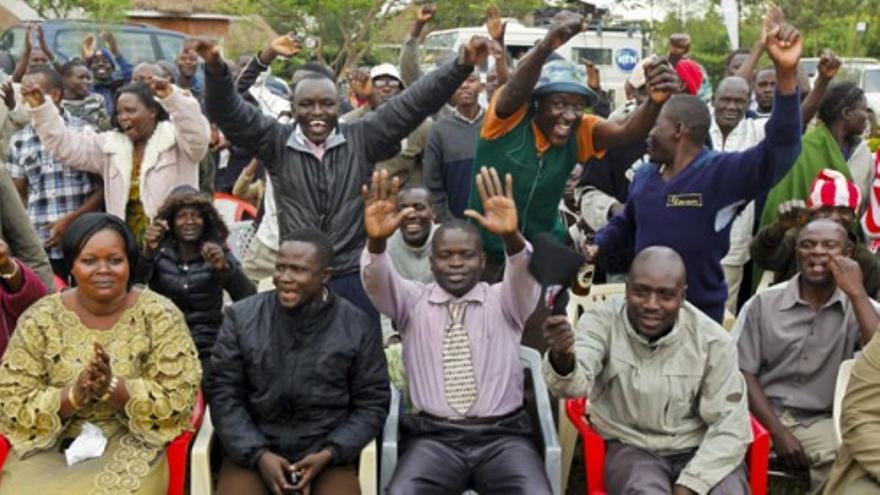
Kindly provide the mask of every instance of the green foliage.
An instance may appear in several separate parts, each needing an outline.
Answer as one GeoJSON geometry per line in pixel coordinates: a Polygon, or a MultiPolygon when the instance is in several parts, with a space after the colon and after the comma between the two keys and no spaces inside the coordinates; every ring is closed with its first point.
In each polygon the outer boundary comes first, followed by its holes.
{"type": "Polygon", "coordinates": [[[126,11],[130,5],[130,0],[23,0],[26,4],[32,8],[43,18],[52,17],[63,18],[67,17],[76,10],[82,10],[90,19],[101,22],[118,22],[124,20],[126,11]]]}

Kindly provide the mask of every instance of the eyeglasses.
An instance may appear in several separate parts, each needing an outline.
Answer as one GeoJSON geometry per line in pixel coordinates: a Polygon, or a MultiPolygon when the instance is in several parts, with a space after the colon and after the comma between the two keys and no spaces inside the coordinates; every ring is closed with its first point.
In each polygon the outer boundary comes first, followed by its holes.
{"type": "Polygon", "coordinates": [[[386,86],[390,87],[395,89],[400,87],[401,85],[400,81],[393,79],[374,79],[372,83],[374,88],[382,88],[386,86]]]}

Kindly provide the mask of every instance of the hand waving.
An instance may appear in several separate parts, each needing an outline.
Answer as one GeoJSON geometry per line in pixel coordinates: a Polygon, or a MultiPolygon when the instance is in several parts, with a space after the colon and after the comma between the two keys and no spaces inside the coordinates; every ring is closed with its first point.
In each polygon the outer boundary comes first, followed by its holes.
{"type": "Polygon", "coordinates": [[[548,43],[547,48],[554,51],[563,45],[573,37],[584,30],[584,18],[580,15],[567,10],[558,13],[554,18],[554,23],[546,35],[544,41],[548,43]]]}
{"type": "Polygon", "coordinates": [[[356,69],[348,73],[348,78],[349,86],[354,93],[360,98],[365,99],[369,98],[373,93],[372,81],[367,70],[360,69],[356,69]]]}
{"type": "Polygon", "coordinates": [[[298,54],[302,48],[300,42],[293,33],[288,33],[273,39],[269,47],[276,56],[287,57],[292,57],[298,54]]]}
{"type": "Polygon", "coordinates": [[[761,37],[767,53],[777,68],[791,70],[795,70],[800,58],[802,47],[802,41],[799,31],[787,23],[784,15],[778,6],[772,5],[769,10],[764,20],[761,37]]]}
{"type": "Polygon", "coordinates": [[[21,84],[20,91],[23,99],[31,108],[35,108],[41,105],[45,102],[45,96],[40,87],[29,81],[29,84],[21,84]]]}
{"type": "Polygon", "coordinates": [[[169,80],[158,76],[150,76],[149,81],[149,85],[152,92],[156,98],[163,99],[169,96],[173,91],[173,86],[169,80]]]}
{"type": "Polygon", "coordinates": [[[432,20],[437,11],[437,7],[432,4],[427,4],[420,7],[416,19],[418,23],[426,24],[432,20]]]}
{"type": "Polygon", "coordinates": [[[516,206],[513,197],[513,180],[510,174],[505,175],[505,187],[503,188],[498,174],[495,168],[488,169],[482,166],[479,174],[476,178],[476,184],[484,210],[483,214],[471,209],[465,210],[464,215],[477,221],[489,232],[500,237],[513,234],[518,231],[518,218],[516,206]]]}
{"type": "Polygon", "coordinates": [[[461,56],[459,59],[459,65],[464,66],[480,66],[488,57],[491,50],[491,41],[485,37],[479,36],[473,36],[464,48],[461,56]]]}
{"type": "Polygon", "coordinates": [[[502,18],[500,12],[496,6],[492,5],[486,9],[486,13],[487,21],[486,20],[487,29],[491,39],[500,43],[503,43],[507,23],[502,21],[502,18]]]}
{"type": "Polygon", "coordinates": [[[822,52],[818,67],[818,73],[820,77],[828,81],[832,80],[837,74],[842,64],[842,62],[835,52],[830,49],[826,49],[822,52]]]}
{"type": "Polygon", "coordinates": [[[398,202],[399,180],[396,176],[389,186],[387,169],[373,172],[371,184],[369,188],[365,185],[361,188],[365,203],[364,221],[366,233],[370,239],[383,240],[391,236],[395,231],[404,217],[411,212],[412,208],[406,208],[398,212],[398,202]]]}

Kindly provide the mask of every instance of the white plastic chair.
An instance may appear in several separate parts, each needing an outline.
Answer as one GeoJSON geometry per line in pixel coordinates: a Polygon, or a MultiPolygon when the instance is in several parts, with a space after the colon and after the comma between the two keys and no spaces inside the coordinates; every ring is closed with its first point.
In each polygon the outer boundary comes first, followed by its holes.
{"type": "Polygon", "coordinates": [[[834,395],[833,408],[833,421],[835,436],[835,446],[838,447],[842,444],[841,420],[842,412],[842,403],[851,374],[855,359],[849,359],[841,362],[838,373],[834,395]]]}
{"type": "MultiPolygon", "coordinates": [[[[540,424],[544,455],[545,471],[550,482],[552,495],[561,495],[561,451],[558,437],[550,405],[549,395],[542,373],[542,361],[541,356],[536,350],[521,346],[519,354],[521,365],[530,371],[531,382],[534,390],[535,404],[538,415],[538,423],[540,424]]],[[[392,397],[389,414],[383,431],[381,469],[380,480],[382,493],[387,493],[398,459],[398,447],[400,400],[400,393],[392,386],[392,397]]]]}
{"type": "MultiPolygon", "coordinates": [[[[211,475],[210,454],[211,448],[215,440],[214,429],[211,418],[210,408],[206,406],[206,410],[201,426],[191,449],[190,490],[191,495],[210,495],[215,492],[211,475]]],[[[376,439],[374,439],[361,451],[358,475],[362,495],[377,495],[378,491],[376,439]]]]}
{"type": "MultiPolygon", "coordinates": [[[[611,284],[601,284],[592,286],[588,295],[580,296],[570,293],[570,299],[567,308],[567,314],[570,322],[574,328],[583,314],[592,307],[603,302],[611,297],[625,294],[625,283],[613,283],[611,284]]],[[[560,398],[558,406],[559,437],[562,451],[562,492],[567,494],[567,487],[578,434],[577,430],[568,418],[565,412],[565,400],[560,398]]]]}

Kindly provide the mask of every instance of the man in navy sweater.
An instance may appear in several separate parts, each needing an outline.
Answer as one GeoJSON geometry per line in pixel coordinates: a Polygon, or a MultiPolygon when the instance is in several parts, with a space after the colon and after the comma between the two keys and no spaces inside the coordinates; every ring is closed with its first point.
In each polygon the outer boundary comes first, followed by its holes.
{"type": "Polygon", "coordinates": [[[762,34],[766,51],[775,65],[777,84],[773,113],[766,125],[766,138],[757,145],[742,152],[724,153],[704,148],[710,125],[710,111],[698,98],[688,95],[677,95],[670,99],[661,112],[648,138],[648,152],[651,162],[636,171],[624,211],[613,218],[608,225],[597,233],[595,244],[587,248],[588,258],[609,254],[626,245],[634,245],[637,252],[648,246],[661,245],[671,247],[681,255],[687,267],[687,299],[716,321],[722,322],[727,292],[720,260],[728,252],[731,223],[738,212],[750,201],[769,190],[790,170],[800,153],[801,115],[797,79],[797,68],[802,45],[799,32],[787,24],[779,8],[772,8],[765,19],[762,34]]]}

